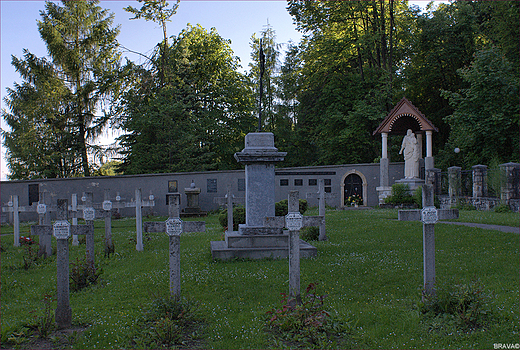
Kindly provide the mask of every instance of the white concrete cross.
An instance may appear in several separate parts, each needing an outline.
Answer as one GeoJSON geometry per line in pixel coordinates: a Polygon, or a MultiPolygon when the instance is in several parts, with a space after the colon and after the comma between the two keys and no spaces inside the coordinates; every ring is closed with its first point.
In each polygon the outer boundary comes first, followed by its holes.
{"type": "Polygon", "coordinates": [[[66,328],[71,326],[72,313],[70,305],[69,274],[69,254],[68,239],[71,234],[82,235],[93,235],[94,229],[93,225],[85,225],[71,226],[67,219],[67,214],[68,204],[66,199],[59,199],[57,205],[57,219],[54,225],[37,225],[31,226],[31,234],[48,235],[54,235],[57,240],[57,307],[55,313],[55,320],[59,328],[66,328]]]}
{"type": "Polygon", "coordinates": [[[170,285],[170,291],[171,295],[180,295],[181,289],[180,255],[180,237],[183,232],[205,232],[205,222],[187,221],[183,222],[180,218],[180,194],[168,194],[169,212],[169,218],[164,222],[144,222],[144,232],[165,232],[169,237],[169,263],[170,285]]]}
{"type": "MultiPolygon", "coordinates": [[[[19,195],[13,195],[10,199],[7,207],[2,207],[2,212],[12,213],[13,217],[14,244],[15,248],[20,246],[20,223],[19,212],[37,212],[41,216],[48,212],[50,208],[48,208],[44,202],[43,197],[44,192],[40,192],[40,196],[39,201],[37,205],[23,206],[19,205],[19,195]]],[[[40,249],[45,251],[50,255],[49,249],[42,249],[42,247],[46,247],[46,244],[40,240],[40,249]]]]}
{"type": "Polygon", "coordinates": [[[155,205],[154,197],[151,193],[148,200],[142,200],[142,193],[140,188],[135,190],[135,201],[129,202],[121,202],[118,194],[116,198],[116,202],[112,202],[112,208],[118,209],[134,207],[136,212],[136,251],[143,251],[143,247],[142,234],[143,230],[142,217],[142,207],[154,207],[155,205]]]}
{"type": "Polygon", "coordinates": [[[455,219],[459,217],[459,213],[457,209],[453,209],[439,210],[434,207],[434,198],[433,185],[423,185],[422,190],[422,195],[423,209],[419,210],[398,210],[398,221],[421,221],[423,224],[423,286],[425,295],[435,295],[435,246],[434,225],[439,220],[444,220],[455,219]]]}
{"type": "Polygon", "coordinates": [[[325,216],[303,216],[299,211],[299,191],[290,191],[288,198],[288,212],[287,216],[269,217],[264,218],[264,227],[286,227],[289,231],[289,296],[292,302],[301,303],[300,282],[300,239],[299,235],[302,227],[313,226],[319,226],[324,224],[325,216]]]}

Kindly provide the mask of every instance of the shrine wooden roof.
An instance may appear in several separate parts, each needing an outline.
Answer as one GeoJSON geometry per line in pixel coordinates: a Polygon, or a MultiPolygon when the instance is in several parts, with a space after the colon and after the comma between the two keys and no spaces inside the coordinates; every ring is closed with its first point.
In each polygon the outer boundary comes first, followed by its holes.
{"type": "Polygon", "coordinates": [[[395,134],[406,134],[407,129],[411,129],[414,133],[428,131],[434,131],[438,132],[438,129],[420,112],[418,108],[413,105],[405,96],[400,101],[389,113],[379,126],[373,133],[373,135],[382,133],[395,134]]]}

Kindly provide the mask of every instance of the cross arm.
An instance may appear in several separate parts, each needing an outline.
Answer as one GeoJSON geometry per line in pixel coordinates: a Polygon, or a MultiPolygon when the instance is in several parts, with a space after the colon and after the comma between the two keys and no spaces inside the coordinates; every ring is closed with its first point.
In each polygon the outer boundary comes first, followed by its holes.
{"type": "Polygon", "coordinates": [[[72,225],[70,229],[70,233],[73,235],[86,235],[94,232],[94,226],[92,225],[72,225]]]}
{"type": "Polygon", "coordinates": [[[46,235],[52,235],[53,231],[52,226],[46,225],[33,225],[30,227],[31,233],[31,235],[37,235],[41,236],[46,235]]]}
{"type": "MultiPolygon", "coordinates": [[[[183,221],[183,232],[206,232],[205,225],[205,221],[183,221]]],[[[166,222],[144,222],[143,224],[144,232],[166,232],[166,222]]]]}
{"type": "MultiPolygon", "coordinates": [[[[398,221],[421,221],[421,210],[398,210],[398,221]]],[[[446,220],[455,219],[459,218],[459,209],[438,209],[437,212],[438,220],[446,220]]]]}
{"type": "MultiPolygon", "coordinates": [[[[268,217],[264,218],[264,226],[274,228],[281,228],[285,227],[285,216],[276,216],[274,217],[268,217]]],[[[303,227],[316,226],[320,226],[323,222],[325,220],[324,216],[303,216],[302,225],[303,227]]]]}

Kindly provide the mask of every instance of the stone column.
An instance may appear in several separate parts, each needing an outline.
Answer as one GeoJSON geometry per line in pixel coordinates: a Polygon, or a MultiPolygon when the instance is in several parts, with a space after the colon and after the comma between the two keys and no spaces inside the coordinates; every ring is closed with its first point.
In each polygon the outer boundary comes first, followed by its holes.
{"type": "Polygon", "coordinates": [[[425,169],[433,169],[434,167],[433,148],[432,135],[432,131],[430,130],[431,131],[426,131],[426,150],[425,165],[425,169]]]}
{"type": "Polygon", "coordinates": [[[449,168],[448,167],[449,187],[449,191],[450,203],[454,203],[455,198],[455,202],[460,195],[461,187],[461,167],[454,166],[449,168]]]}
{"type": "Polygon", "coordinates": [[[245,164],[245,169],[246,191],[245,197],[246,209],[246,224],[239,229],[240,234],[250,234],[261,233],[257,230],[263,227],[265,217],[271,217],[275,215],[275,168],[274,164],[283,160],[287,152],[279,152],[274,146],[274,134],[270,133],[263,132],[259,133],[250,133],[245,136],[245,148],[240,152],[235,153],[235,157],[238,162],[245,164]]]}
{"type": "Polygon", "coordinates": [[[487,197],[488,193],[487,192],[487,166],[483,165],[476,165],[472,167],[473,196],[473,198],[487,197]]]}
{"type": "Polygon", "coordinates": [[[520,165],[519,163],[506,163],[500,165],[500,172],[505,180],[502,182],[501,191],[501,199],[505,204],[510,205],[511,199],[519,199],[519,181],[518,176],[520,165]]]}

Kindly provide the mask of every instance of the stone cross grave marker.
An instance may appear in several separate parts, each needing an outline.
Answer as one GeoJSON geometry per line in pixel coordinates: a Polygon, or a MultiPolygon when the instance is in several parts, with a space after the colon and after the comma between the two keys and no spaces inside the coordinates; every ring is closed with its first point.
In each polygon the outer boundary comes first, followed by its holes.
{"type": "MultiPolygon", "coordinates": [[[[319,182],[319,193],[318,191],[319,199],[319,210],[318,212],[319,216],[323,216],[325,218],[325,197],[326,193],[325,190],[324,179],[320,179],[319,182]]],[[[327,240],[326,233],[326,227],[325,220],[323,220],[319,227],[319,241],[322,241],[327,240]]]]}
{"type": "Polygon", "coordinates": [[[180,218],[180,194],[168,194],[169,212],[169,218],[164,222],[144,222],[144,232],[165,232],[169,237],[169,264],[170,286],[170,291],[171,295],[180,295],[181,289],[180,256],[180,235],[184,232],[205,232],[205,222],[187,221],[183,222],[180,218]]]}
{"type": "Polygon", "coordinates": [[[227,209],[227,223],[228,231],[233,231],[233,207],[235,203],[245,204],[245,198],[241,197],[237,198],[232,193],[230,184],[227,187],[227,192],[225,197],[215,197],[214,202],[221,206],[225,205],[227,209]]]}
{"type": "Polygon", "coordinates": [[[434,198],[433,185],[426,184],[422,188],[422,199],[423,209],[419,210],[398,210],[398,221],[421,221],[423,224],[423,283],[424,293],[431,296],[435,295],[435,246],[434,225],[439,220],[444,220],[455,219],[459,217],[459,213],[457,209],[449,209],[439,210],[434,207],[434,198]]]}
{"type": "Polygon", "coordinates": [[[288,213],[285,217],[281,216],[277,217],[266,217],[264,220],[264,227],[286,227],[289,231],[289,295],[290,299],[297,303],[301,303],[300,282],[300,239],[299,235],[302,227],[313,226],[319,226],[323,224],[324,220],[324,216],[303,216],[299,211],[299,191],[290,191],[288,199],[288,213]]]}
{"type": "MultiPolygon", "coordinates": [[[[2,212],[12,213],[13,217],[14,245],[16,247],[20,247],[20,225],[19,212],[36,212],[40,215],[44,215],[48,210],[44,200],[44,192],[40,192],[39,201],[37,205],[23,206],[19,205],[19,195],[13,195],[10,199],[7,207],[2,207],[2,212]]],[[[45,247],[45,242],[40,241],[40,247],[45,247]]]]}
{"type": "MultiPolygon", "coordinates": [[[[19,197],[15,194],[8,204],[8,207],[3,207],[2,212],[9,212],[13,213],[14,235],[14,247],[20,247],[20,231],[19,224],[20,226],[19,213],[22,212],[37,212],[38,214],[40,225],[50,224],[49,210],[55,211],[55,208],[46,205],[46,192],[41,191],[39,194],[39,201],[37,205],[32,206],[19,206],[19,197]]],[[[39,246],[40,254],[44,256],[49,256],[52,254],[51,239],[50,235],[44,234],[39,236],[39,246]]]]}
{"type": "Polygon", "coordinates": [[[143,251],[142,232],[143,232],[142,215],[142,207],[155,207],[154,197],[151,193],[148,200],[142,200],[142,193],[140,188],[135,190],[135,201],[129,202],[121,202],[119,195],[116,198],[116,202],[112,202],[112,208],[120,209],[123,208],[128,208],[132,207],[135,208],[136,214],[136,251],[143,251]]]}
{"type": "Polygon", "coordinates": [[[66,199],[58,199],[57,206],[57,219],[54,225],[37,225],[31,226],[31,234],[53,234],[57,240],[57,307],[55,313],[55,320],[59,328],[65,328],[71,326],[72,313],[70,305],[69,274],[69,254],[68,239],[71,234],[82,235],[86,235],[93,234],[94,229],[93,225],[85,225],[71,226],[67,220],[68,204],[66,199]]]}

